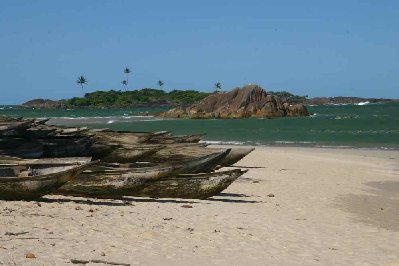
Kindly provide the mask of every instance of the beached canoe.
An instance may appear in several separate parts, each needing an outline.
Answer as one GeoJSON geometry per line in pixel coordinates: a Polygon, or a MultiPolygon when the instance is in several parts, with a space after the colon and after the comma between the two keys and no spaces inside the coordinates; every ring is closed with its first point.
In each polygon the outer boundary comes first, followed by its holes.
{"type": "Polygon", "coordinates": [[[227,155],[230,150],[209,155],[199,158],[177,164],[163,164],[147,167],[129,167],[125,164],[110,164],[112,167],[101,165],[96,165],[85,171],[76,178],[53,193],[57,194],[105,198],[112,198],[119,197],[130,194],[136,191],[140,191],[148,182],[161,179],[170,176],[185,173],[193,173],[197,171],[207,171],[214,168],[215,165],[227,155]]]}
{"type": "Polygon", "coordinates": [[[54,191],[75,177],[96,162],[90,162],[88,163],[84,163],[80,165],[56,166],[49,166],[45,167],[41,165],[10,166],[0,167],[0,200],[28,200],[40,197],[54,191]]]}
{"type": "Polygon", "coordinates": [[[201,174],[191,174],[177,175],[174,177],[165,178],[147,183],[147,184],[143,189],[138,192],[127,194],[131,196],[158,198],[178,198],[201,199],[205,199],[219,194],[235,181],[239,177],[247,171],[245,170],[236,169],[234,170],[201,174]]]}
{"type": "Polygon", "coordinates": [[[220,162],[220,166],[225,167],[233,165],[242,159],[254,150],[256,148],[247,148],[233,147],[232,149],[231,147],[231,152],[220,162]]]}
{"type": "Polygon", "coordinates": [[[90,197],[107,198],[121,197],[133,191],[138,191],[144,187],[146,183],[152,180],[158,179],[173,172],[173,166],[157,167],[147,167],[134,169],[124,168],[111,168],[98,166],[92,170],[88,170],[82,173],[76,178],[73,181],[69,182],[56,191],[55,194],[90,197]]]}
{"type": "Polygon", "coordinates": [[[184,135],[180,136],[173,135],[169,134],[170,135],[153,136],[146,142],[151,143],[167,144],[184,143],[198,143],[205,134],[204,134],[184,135]]]}
{"type": "Polygon", "coordinates": [[[231,149],[227,149],[222,151],[182,161],[178,162],[171,162],[158,164],[145,162],[119,164],[121,163],[99,163],[103,166],[116,168],[121,169],[125,168],[133,169],[147,167],[160,167],[173,166],[174,169],[173,174],[194,173],[204,173],[213,171],[220,163],[229,153],[231,149]]]}
{"type": "Polygon", "coordinates": [[[112,152],[103,157],[98,159],[106,162],[129,163],[135,162],[141,160],[143,160],[161,150],[164,147],[160,145],[153,145],[147,144],[145,145],[123,145],[114,149],[112,152]]]}
{"type": "Polygon", "coordinates": [[[77,138],[63,139],[56,138],[52,139],[44,139],[39,141],[43,146],[43,157],[52,158],[68,157],[85,156],[91,156],[88,153],[88,148],[90,144],[90,141],[84,138],[77,138]]]}
{"type": "Polygon", "coordinates": [[[149,158],[148,160],[152,162],[174,162],[179,161],[186,160],[197,157],[202,156],[221,151],[222,149],[215,151],[210,150],[205,148],[208,144],[200,143],[178,143],[174,144],[166,144],[164,148],[149,158]]]}
{"type": "Polygon", "coordinates": [[[47,167],[56,166],[77,165],[81,165],[87,163],[91,161],[91,157],[78,157],[58,158],[54,158],[32,159],[22,159],[17,157],[3,156],[0,155],[0,167],[13,166],[31,165],[38,166],[49,166],[47,167]]]}
{"type": "MultiPolygon", "coordinates": [[[[162,162],[169,161],[174,162],[176,161],[187,160],[194,157],[203,156],[208,154],[213,153],[219,152],[225,150],[222,148],[205,148],[206,144],[200,143],[195,144],[190,144],[186,146],[174,146],[177,144],[168,145],[163,149],[152,156],[151,156],[149,160],[155,162],[162,162]]],[[[220,161],[219,166],[223,167],[232,165],[239,161],[250,153],[254,150],[254,148],[250,148],[232,147],[230,153],[226,156],[224,160],[220,161]]]]}
{"type": "Polygon", "coordinates": [[[97,141],[115,144],[126,144],[130,145],[135,144],[142,143],[146,141],[151,138],[154,134],[155,133],[149,132],[125,132],[121,131],[101,130],[91,130],[87,133],[94,134],[93,139],[97,141]]]}
{"type": "Polygon", "coordinates": [[[33,121],[34,120],[25,120],[21,121],[8,121],[0,122],[0,136],[10,136],[19,135],[28,128],[29,128],[33,121]]]}
{"type": "Polygon", "coordinates": [[[33,140],[29,141],[21,139],[15,139],[4,138],[0,139],[0,155],[5,156],[11,156],[23,158],[39,158],[43,155],[44,151],[43,146],[42,144],[38,142],[33,140]]]}

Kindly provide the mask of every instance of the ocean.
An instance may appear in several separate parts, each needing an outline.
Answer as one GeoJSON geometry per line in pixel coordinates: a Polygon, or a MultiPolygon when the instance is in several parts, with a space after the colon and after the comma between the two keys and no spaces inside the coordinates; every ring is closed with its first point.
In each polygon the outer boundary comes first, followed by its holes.
{"type": "Polygon", "coordinates": [[[21,109],[15,106],[0,106],[0,115],[31,118],[52,118],[49,123],[68,125],[88,126],[97,128],[104,127],[116,130],[135,131],[159,131],[166,130],[176,134],[185,134],[206,133],[204,141],[217,144],[262,145],[295,146],[330,147],[365,148],[392,149],[399,149],[399,103],[390,103],[386,104],[341,105],[319,106],[308,106],[309,111],[313,114],[309,117],[293,117],[266,119],[221,119],[199,120],[177,119],[163,119],[152,115],[167,109],[163,108],[107,109],[82,109],[60,110],[34,109],[21,109]]]}

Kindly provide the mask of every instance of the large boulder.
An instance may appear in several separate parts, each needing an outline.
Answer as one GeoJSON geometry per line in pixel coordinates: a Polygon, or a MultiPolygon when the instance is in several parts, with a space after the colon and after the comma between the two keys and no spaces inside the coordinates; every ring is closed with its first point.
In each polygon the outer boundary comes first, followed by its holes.
{"type": "Polygon", "coordinates": [[[258,117],[272,117],[295,116],[305,116],[309,114],[305,106],[301,104],[291,105],[287,103],[282,103],[279,97],[268,94],[260,86],[251,84],[243,87],[234,89],[228,92],[216,93],[209,96],[185,109],[181,107],[172,109],[162,114],[163,117],[184,118],[235,118],[258,117]]]}

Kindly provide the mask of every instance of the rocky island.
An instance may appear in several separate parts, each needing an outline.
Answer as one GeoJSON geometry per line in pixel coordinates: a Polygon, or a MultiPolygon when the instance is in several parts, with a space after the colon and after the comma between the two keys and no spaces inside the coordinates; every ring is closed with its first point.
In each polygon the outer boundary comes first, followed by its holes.
{"type": "Polygon", "coordinates": [[[283,102],[278,96],[267,93],[263,88],[258,85],[249,84],[241,88],[236,88],[230,91],[217,93],[210,95],[202,100],[193,104],[187,108],[179,107],[172,109],[162,114],[163,117],[180,118],[204,119],[209,118],[237,118],[260,117],[264,117],[268,118],[273,117],[296,116],[308,116],[309,112],[303,104],[297,103],[283,102]]]}

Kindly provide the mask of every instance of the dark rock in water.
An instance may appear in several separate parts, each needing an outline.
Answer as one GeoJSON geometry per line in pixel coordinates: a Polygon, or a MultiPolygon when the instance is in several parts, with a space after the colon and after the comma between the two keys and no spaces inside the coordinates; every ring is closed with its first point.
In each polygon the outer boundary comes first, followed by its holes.
{"type": "Polygon", "coordinates": [[[61,101],[55,101],[47,99],[33,99],[35,100],[31,100],[22,104],[22,107],[33,108],[65,108],[65,104],[61,101]]]}
{"type": "Polygon", "coordinates": [[[170,110],[161,115],[165,117],[182,118],[236,118],[259,117],[272,117],[295,116],[307,116],[309,114],[306,108],[303,104],[295,104],[283,103],[278,96],[267,94],[267,92],[258,85],[248,85],[241,88],[237,88],[227,92],[213,94],[187,108],[178,107],[170,110]]]}
{"type": "Polygon", "coordinates": [[[309,115],[308,111],[305,106],[306,105],[300,104],[292,104],[284,103],[284,107],[286,111],[287,116],[307,116],[309,115]]]}

